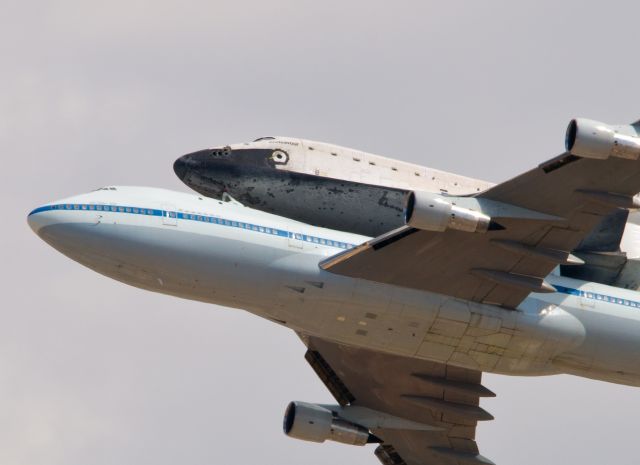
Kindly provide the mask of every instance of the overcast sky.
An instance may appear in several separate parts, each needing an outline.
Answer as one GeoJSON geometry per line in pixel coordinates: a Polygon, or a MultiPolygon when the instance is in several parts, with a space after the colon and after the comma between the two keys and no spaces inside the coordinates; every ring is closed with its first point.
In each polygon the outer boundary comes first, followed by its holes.
{"type": "MultiPolygon", "coordinates": [[[[640,118],[638,39],[639,1],[352,1],[165,1],[161,0],[49,1],[0,0],[0,142],[3,214],[0,322],[0,462],[4,465],[76,465],[325,464],[330,463],[377,464],[372,447],[358,448],[327,443],[319,445],[288,439],[281,431],[282,414],[289,399],[331,402],[331,397],[303,359],[304,347],[292,332],[240,311],[181,300],[128,287],[83,268],[49,247],[29,230],[25,216],[36,205],[110,184],[146,185],[187,191],[171,171],[174,159],[189,151],[271,135],[297,136],[349,146],[495,182],[503,181],[562,151],[565,126],[574,115],[623,124],[640,118]]],[[[499,395],[482,403],[497,419],[480,425],[477,436],[482,454],[499,464],[636,464],[640,389],[563,376],[530,379],[485,375],[485,384],[499,395]]]]}

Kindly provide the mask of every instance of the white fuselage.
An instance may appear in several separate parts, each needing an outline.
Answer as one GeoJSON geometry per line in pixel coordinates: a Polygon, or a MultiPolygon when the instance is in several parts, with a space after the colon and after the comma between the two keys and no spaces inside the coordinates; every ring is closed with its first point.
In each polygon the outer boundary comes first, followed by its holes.
{"type": "Polygon", "coordinates": [[[64,254],[98,272],[133,286],[179,297],[244,309],[303,333],[362,347],[489,372],[516,375],[540,375],[566,373],[640,387],[640,293],[556,276],[547,278],[559,291],[552,294],[531,294],[515,311],[441,295],[346,277],[320,270],[318,262],[368,239],[362,236],[315,227],[250,209],[232,201],[226,202],[154,188],[118,187],[103,189],[48,204],[31,212],[28,223],[40,237],[64,254]]]}

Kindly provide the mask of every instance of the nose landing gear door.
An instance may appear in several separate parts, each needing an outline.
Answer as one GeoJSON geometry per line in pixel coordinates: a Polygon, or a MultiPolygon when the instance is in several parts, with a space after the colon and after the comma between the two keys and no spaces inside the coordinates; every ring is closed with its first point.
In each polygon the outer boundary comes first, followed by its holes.
{"type": "Polygon", "coordinates": [[[177,226],[177,213],[176,208],[172,205],[166,204],[162,206],[162,217],[163,225],[170,226],[177,226]]]}

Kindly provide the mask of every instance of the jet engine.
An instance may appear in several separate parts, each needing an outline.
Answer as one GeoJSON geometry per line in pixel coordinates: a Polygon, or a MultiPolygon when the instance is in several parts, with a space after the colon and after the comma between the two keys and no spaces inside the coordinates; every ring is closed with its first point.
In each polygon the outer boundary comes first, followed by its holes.
{"type": "Polygon", "coordinates": [[[601,159],[606,159],[611,156],[621,158],[637,160],[640,155],[640,138],[634,126],[629,125],[613,126],[593,120],[579,118],[571,121],[567,129],[565,142],[567,151],[576,156],[584,158],[601,159]]]}
{"type": "Polygon", "coordinates": [[[452,229],[469,232],[486,232],[492,223],[490,217],[483,213],[457,206],[446,198],[427,192],[415,191],[408,194],[405,200],[404,216],[406,224],[417,229],[441,232],[447,229],[452,229]]]}
{"type": "Polygon", "coordinates": [[[322,443],[326,440],[330,440],[346,444],[362,446],[371,442],[379,442],[376,437],[369,433],[368,429],[340,418],[334,412],[320,405],[294,401],[289,404],[284,415],[283,428],[286,435],[294,438],[313,442],[322,443]]]}

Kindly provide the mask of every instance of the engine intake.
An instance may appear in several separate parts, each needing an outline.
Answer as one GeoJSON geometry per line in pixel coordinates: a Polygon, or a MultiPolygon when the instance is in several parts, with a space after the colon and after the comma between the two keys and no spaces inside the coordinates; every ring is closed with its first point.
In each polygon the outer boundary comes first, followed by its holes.
{"type": "Polygon", "coordinates": [[[418,229],[441,232],[447,229],[452,229],[469,232],[486,232],[492,224],[491,218],[484,213],[457,206],[444,198],[435,194],[427,192],[415,191],[408,194],[405,200],[404,214],[405,218],[405,224],[418,229]]]}
{"type": "Polygon", "coordinates": [[[283,428],[285,434],[290,437],[313,442],[322,443],[329,440],[351,445],[363,446],[371,442],[380,442],[365,428],[340,418],[330,410],[320,405],[294,401],[289,404],[284,415],[283,428]]]}
{"type": "Polygon", "coordinates": [[[629,125],[613,126],[600,122],[581,118],[571,120],[567,129],[565,143],[567,151],[573,155],[584,158],[599,159],[606,159],[611,156],[621,158],[636,160],[640,157],[640,138],[634,127],[629,125]]]}

